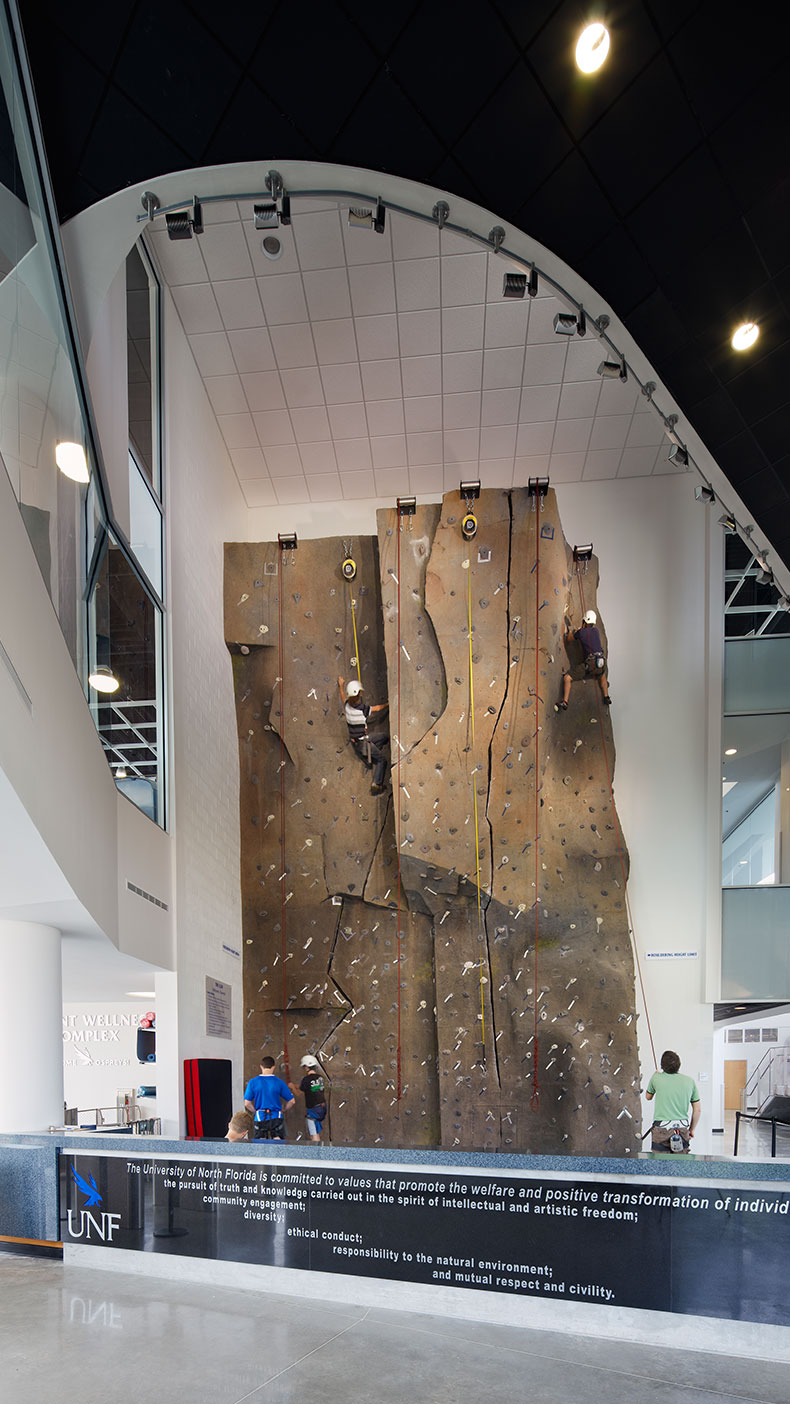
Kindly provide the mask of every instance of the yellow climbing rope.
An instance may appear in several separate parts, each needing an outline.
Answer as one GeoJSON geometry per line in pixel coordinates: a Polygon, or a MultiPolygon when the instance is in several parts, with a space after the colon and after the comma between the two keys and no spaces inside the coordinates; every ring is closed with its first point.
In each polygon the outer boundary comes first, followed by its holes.
{"type": "MultiPolygon", "coordinates": [[[[471,584],[472,569],[471,557],[467,564],[468,574],[468,629],[469,651],[469,704],[471,724],[472,757],[473,763],[472,777],[473,785],[475,844],[476,879],[479,940],[482,941],[483,925],[482,915],[479,848],[479,829],[476,770],[474,703],[473,655],[472,636],[472,607],[471,584]]],[[[483,959],[481,953],[480,964],[480,984],[482,1043],[485,1052],[484,978],[483,973],[483,959]]]]}
{"type": "Polygon", "coordinates": [[[351,598],[351,609],[354,639],[355,662],[358,679],[361,681],[359,654],[356,621],[356,600],[352,593],[351,598]]]}

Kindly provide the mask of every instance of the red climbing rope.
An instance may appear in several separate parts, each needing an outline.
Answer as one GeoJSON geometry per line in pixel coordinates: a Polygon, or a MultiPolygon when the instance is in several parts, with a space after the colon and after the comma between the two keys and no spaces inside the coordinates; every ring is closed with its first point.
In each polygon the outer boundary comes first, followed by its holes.
{"type": "Polygon", "coordinates": [[[280,838],[281,860],[280,886],[281,892],[281,949],[282,983],[283,1051],[283,1059],[286,1082],[290,1076],[287,1031],[287,962],[286,907],[287,898],[286,861],[285,748],[284,630],[283,626],[284,568],[284,553],[281,549],[280,558],[279,601],[279,638],[280,736],[279,792],[280,796],[280,838]]]}
{"type": "Polygon", "coordinates": [[[532,1091],[530,1105],[532,1112],[539,1109],[540,1096],[538,1066],[539,1022],[539,986],[538,982],[539,968],[538,942],[539,938],[539,729],[538,709],[540,668],[539,639],[540,579],[539,541],[540,537],[540,496],[537,492],[534,497],[536,528],[535,602],[535,743],[534,766],[535,810],[535,912],[534,937],[534,1013],[532,1091]]]}
{"type": "MultiPolygon", "coordinates": [[[[396,508],[397,554],[396,585],[397,591],[397,617],[396,636],[397,658],[397,724],[396,743],[398,748],[396,770],[396,783],[393,787],[393,804],[398,806],[397,814],[400,814],[400,771],[402,750],[401,743],[401,538],[401,516],[396,508]]],[[[402,928],[401,893],[401,846],[396,814],[397,876],[398,889],[397,896],[397,1023],[396,1092],[397,1100],[401,1101],[402,1087],[401,1031],[401,950],[402,928]]]]}
{"type": "MultiPolygon", "coordinates": [[[[637,944],[628,890],[628,884],[621,835],[614,802],[612,773],[610,768],[602,718],[601,697],[601,688],[596,685],[596,703],[608,789],[618,855],[622,872],[624,896],[631,943],[638,975],[654,1066],[658,1066],[643,977],[637,944]]],[[[582,619],[586,612],[581,573],[577,566],[577,575],[582,619]]]]}

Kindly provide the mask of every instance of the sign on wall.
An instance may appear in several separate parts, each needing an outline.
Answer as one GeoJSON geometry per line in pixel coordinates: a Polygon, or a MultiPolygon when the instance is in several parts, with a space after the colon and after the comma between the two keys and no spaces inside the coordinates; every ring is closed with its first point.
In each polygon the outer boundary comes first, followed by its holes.
{"type": "Polygon", "coordinates": [[[232,988],[229,984],[206,976],[206,1036],[230,1039],[232,1034],[231,1006],[232,988]]]}
{"type": "Polygon", "coordinates": [[[61,1153],[62,1238],[65,1242],[269,1265],[564,1300],[786,1325],[786,1264],[790,1238],[790,1193],[734,1185],[730,1190],[680,1182],[599,1181],[346,1168],[343,1164],[304,1166],[275,1161],[200,1161],[187,1158],[86,1156],[61,1153]]]}

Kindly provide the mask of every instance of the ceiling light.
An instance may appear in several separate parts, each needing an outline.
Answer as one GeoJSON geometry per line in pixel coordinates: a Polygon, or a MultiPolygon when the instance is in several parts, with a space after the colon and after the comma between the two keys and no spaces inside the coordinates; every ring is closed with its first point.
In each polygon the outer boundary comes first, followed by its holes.
{"type": "Polygon", "coordinates": [[[279,226],[279,217],[276,203],[257,203],[253,205],[254,228],[257,230],[265,229],[279,226]]]}
{"type": "Polygon", "coordinates": [[[172,210],[165,213],[165,221],[169,240],[185,240],[203,232],[202,211],[198,199],[194,198],[191,202],[178,209],[172,210]]]}
{"type": "Polygon", "coordinates": [[[116,780],[122,780],[127,778],[128,773],[126,767],[123,765],[118,765],[115,770],[114,775],[116,780]]]}
{"type": "Polygon", "coordinates": [[[78,483],[87,484],[90,478],[86,455],[83,446],[75,442],[59,442],[55,449],[55,458],[57,466],[65,476],[78,483]]]}
{"type": "Polygon", "coordinates": [[[279,259],[282,255],[282,244],[279,238],[273,234],[269,234],[264,237],[261,242],[261,248],[264,255],[271,260],[279,259]]]}
{"type": "Polygon", "coordinates": [[[758,571],[757,577],[757,583],[764,585],[773,585],[774,581],[773,572],[769,569],[767,569],[758,571]]]}
{"type": "Polygon", "coordinates": [[[725,512],[718,520],[718,524],[731,534],[736,532],[737,525],[733,517],[729,514],[725,512]]]}
{"type": "Polygon", "coordinates": [[[597,373],[604,378],[618,378],[622,381],[627,381],[627,368],[624,355],[619,361],[604,360],[598,367],[597,373]]]}
{"type": "Polygon", "coordinates": [[[715,494],[712,488],[706,485],[698,485],[695,489],[695,499],[709,504],[715,502],[715,494]]]}
{"type": "Polygon", "coordinates": [[[553,325],[555,333],[568,336],[576,334],[582,337],[586,335],[587,325],[584,310],[580,308],[578,314],[567,312],[558,313],[554,319],[553,325]]]}
{"type": "Polygon", "coordinates": [[[109,694],[117,691],[120,686],[120,682],[114,675],[109,667],[105,665],[99,665],[90,672],[88,681],[91,687],[96,691],[109,694]]]}
{"type": "Polygon", "coordinates": [[[610,46],[610,38],[609,33],[605,26],[598,21],[587,26],[581,34],[576,44],[575,55],[576,64],[583,73],[592,73],[598,70],[606,60],[610,46]]]}
{"type": "Polygon", "coordinates": [[[727,756],[731,756],[737,754],[737,748],[727,748],[724,753],[727,756]]]}
{"type": "MultiPolygon", "coordinates": [[[[668,460],[673,466],[687,468],[689,463],[687,449],[683,446],[675,443],[669,451],[668,460]]],[[[700,500],[710,500],[705,497],[700,500]]]]}
{"type": "Polygon", "coordinates": [[[505,273],[503,281],[503,298],[523,299],[526,292],[527,279],[525,274],[517,273],[505,273]]]}
{"type": "Polygon", "coordinates": [[[751,322],[747,322],[740,325],[733,334],[731,340],[732,347],[737,351],[743,351],[748,349],[753,346],[758,339],[760,334],[760,329],[757,323],[751,322]]]}
{"type": "Polygon", "coordinates": [[[380,199],[376,206],[375,211],[357,208],[349,208],[348,215],[348,225],[351,227],[371,229],[379,233],[384,233],[386,218],[386,208],[380,199]]]}
{"type": "Polygon", "coordinates": [[[128,997],[151,999],[155,999],[155,992],[149,991],[129,991],[125,992],[128,997]]]}

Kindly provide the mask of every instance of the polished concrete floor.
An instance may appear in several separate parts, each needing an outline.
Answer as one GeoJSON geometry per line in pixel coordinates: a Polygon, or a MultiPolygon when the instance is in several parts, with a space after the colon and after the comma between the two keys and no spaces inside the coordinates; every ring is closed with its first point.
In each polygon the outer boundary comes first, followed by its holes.
{"type": "MultiPolygon", "coordinates": [[[[767,1122],[742,1120],[740,1126],[738,1156],[738,1160],[751,1160],[771,1157],[771,1125],[767,1122]]],[[[724,1121],[724,1134],[712,1136],[712,1153],[730,1156],[734,1153],[735,1112],[726,1111],[724,1121]]],[[[776,1145],[776,1160],[790,1160],[790,1125],[777,1124],[776,1145]]]]}
{"type": "Polygon", "coordinates": [[[734,1400],[786,1404],[790,1396],[788,1367],[768,1360],[745,1360],[703,1352],[669,1350],[569,1334],[450,1320],[439,1317],[322,1302],[300,1303],[293,1298],[150,1279],[0,1253],[0,1387],[4,1404],[38,1404],[43,1399],[65,1404],[266,1404],[484,1404],[489,1399],[516,1404],[721,1404],[734,1400]]]}

